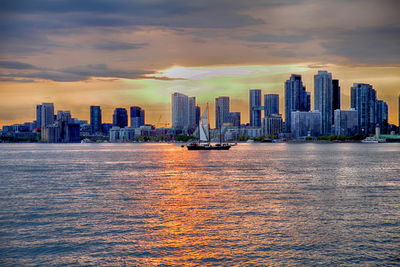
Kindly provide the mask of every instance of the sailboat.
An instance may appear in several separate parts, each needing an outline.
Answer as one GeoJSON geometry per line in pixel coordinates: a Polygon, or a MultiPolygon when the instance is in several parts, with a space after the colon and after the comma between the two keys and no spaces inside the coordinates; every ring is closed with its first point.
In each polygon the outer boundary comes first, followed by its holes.
{"type": "Polygon", "coordinates": [[[228,150],[230,149],[232,145],[224,143],[221,142],[221,137],[220,139],[220,143],[218,144],[212,145],[210,142],[210,128],[209,117],[208,115],[209,111],[208,102],[207,105],[206,109],[202,115],[200,119],[198,128],[199,132],[199,142],[194,142],[187,145],[187,149],[190,150],[228,150]]]}

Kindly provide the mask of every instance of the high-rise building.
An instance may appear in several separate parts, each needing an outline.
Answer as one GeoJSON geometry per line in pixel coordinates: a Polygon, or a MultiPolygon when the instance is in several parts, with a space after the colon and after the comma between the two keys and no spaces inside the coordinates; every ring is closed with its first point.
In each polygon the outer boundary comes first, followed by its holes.
{"type": "Polygon", "coordinates": [[[263,128],[262,126],[263,134],[264,136],[268,136],[268,135],[278,138],[280,133],[282,133],[283,129],[283,127],[282,129],[283,123],[282,116],[279,114],[272,114],[263,118],[263,128]]]}
{"type": "Polygon", "coordinates": [[[198,118],[197,117],[196,97],[189,97],[183,94],[176,92],[172,94],[172,102],[171,100],[172,108],[172,128],[186,128],[184,127],[195,128],[198,124],[198,119],[200,119],[200,114],[198,118]]]}
{"type": "Polygon", "coordinates": [[[378,126],[380,127],[380,131],[382,134],[386,134],[388,130],[388,106],[386,102],[381,100],[377,100],[376,103],[376,126],[378,126]]]}
{"type": "Polygon", "coordinates": [[[249,110],[250,122],[250,126],[255,127],[261,127],[261,111],[263,108],[261,105],[261,90],[259,89],[251,89],[249,92],[249,110]]]}
{"type": "Polygon", "coordinates": [[[240,112],[230,112],[229,115],[229,123],[232,123],[232,126],[235,127],[240,127],[241,121],[241,117],[240,112]]]}
{"type": "Polygon", "coordinates": [[[332,122],[334,125],[334,111],[341,108],[340,88],[339,84],[339,80],[335,79],[333,79],[332,82],[332,93],[333,91],[332,110],[333,118],[332,122]]]}
{"type": "Polygon", "coordinates": [[[113,119],[113,126],[117,126],[121,128],[128,126],[128,119],[127,110],[124,108],[117,108],[114,110],[113,119]]]}
{"type": "Polygon", "coordinates": [[[36,108],[36,121],[37,127],[41,127],[42,113],[42,105],[37,105],[36,108]]]}
{"type": "Polygon", "coordinates": [[[291,113],[294,111],[310,111],[310,93],[305,90],[307,89],[303,85],[301,75],[292,74],[289,80],[285,81],[285,131],[290,134],[291,130],[291,113]]]}
{"type": "Polygon", "coordinates": [[[351,108],[352,108],[358,111],[358,115],[359,131],[362,135],[366,135],[375,133],[376,115],[375,117],[376,109],[376,92],[373,88],[372,85],[359,83],[354,83],[351,89],[351,108]]]}
{"type": "Polygon", "coordinates": [[[332,75],[326,71],[318,71],[318,74],[314,75],[314,109],[320,111],[322,118],[322,134],[327,135],[331,134],[332,129],[333,111],[333,94],[332,75]]]}
{"type": "MultiPolygon", "coordinates": [[[[399,96],[399,100],[398,98],[399,102],[398,100],[399,104],[398,102],[399,106],[398,104],[399,110],[398,109],[399,113],[398,111],[399,115],[398,113],[399,117],[398,120],[399,118],[399,124],[398,124],[400,130],[400,127],[400,94],[399,96]]],[[[399,133],[400,131],[399,129],[399,133]]]]}
{"type": "Polygon", "coordinates": [[[230,103],[229,97],[223,96],[215,99],[215,112],[216,124],[216,128],[219,129],[223,124],[224,123],[228,123],[230,118],[229,116],[230,108],[230,103]]]}
{"type": "Polygon", "coordinates": [[[101,110],[100,106],[90,106],[90,118],[91,134],[101,133],[102,131],[102,117],[101,110]]]}
{"type": "Polygon", "coordinates": [[[265,94],[264,97],[264,117],[269,116],[273,114],[279,114],[279,94],[265,94]]]}
{"type": "Polygon", "coordinates": [[[358,114],[357,110],[353,109],[347,110],[342,110],[338,109],[334,111],[335,120],[335,124],[334,126],[336,135],[353,136],[358,133],[358,114]]]}
{"type": "Polygon", "coordinates": [[[188,125],[188,96],[185,95],[180,93],[176,92],[172,94],[172,127],[175,128],[182,128],[188,125]]]}
{"type": "Polygon", "coordinates": [[[42,131],[41,136],[41,140],[46,142],[49,140],[45,130],[46,128],[54,123],[54,104],[52,103],[42,103],[41,118],[41,127],[42,131]]]}
{"type": "Polygon", "coordinates": [[[194,128],[198,125],[196,122],[196,97],[188,97],[188,126],[194,128]]]}
{"type": "Polygon", "coordinates": [[[199,124],[201,113],[201,111],[200,106],[196,106],[195,109],[195,125],[198,126],[199,124]]]}
{"type": "Polygon", "coordinates": [[[139,128],[139,127],[144,125],[145,123],[145,111],[139,107],[137,106],[132,106],[134,107],[130,107],[130,113],[131,127],[135,128],[139,128]]]}
{"type": "Polygon", "coordinates": [[[298,111],[292,112],[291,117],[291,121],[292,137],[295,138],[311,136],[312,137],[320,136],[321,134],[322,119],[321,112],[317,110],[312,110],[314,111],[304,112],[298,111]]]}

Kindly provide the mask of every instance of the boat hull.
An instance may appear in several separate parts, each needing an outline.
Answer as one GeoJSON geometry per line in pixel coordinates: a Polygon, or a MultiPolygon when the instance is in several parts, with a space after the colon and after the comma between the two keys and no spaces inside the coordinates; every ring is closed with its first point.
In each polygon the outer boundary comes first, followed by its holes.
{"type": "Polygon", "coordinates": [[[231,147],[231,145],[222,145],[218,146],[208,145],[187,145],[187,149],[190,150],[229,150],[231,147]]]}

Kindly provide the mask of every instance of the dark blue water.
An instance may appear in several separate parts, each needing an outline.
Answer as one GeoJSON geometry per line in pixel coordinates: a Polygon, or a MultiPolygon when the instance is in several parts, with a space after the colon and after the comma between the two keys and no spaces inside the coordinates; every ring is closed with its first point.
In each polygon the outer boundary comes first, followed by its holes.
{"type": "Polygon", "coordinates": [[[188,151],[178,146],[166,144],[0,144],[0,266],[27,265],[172,265],[400,265],[400,144],[241,144],[228,151],[188,151]]]}

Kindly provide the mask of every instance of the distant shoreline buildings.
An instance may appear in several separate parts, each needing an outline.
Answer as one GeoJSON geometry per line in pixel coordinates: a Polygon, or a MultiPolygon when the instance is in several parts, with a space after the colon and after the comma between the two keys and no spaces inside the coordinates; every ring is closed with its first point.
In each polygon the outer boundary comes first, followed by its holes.
{"type": "MultiPolygon", "coordinates": [[[[284,83],[284,104],[285,122],[280,114],[279,103],[279,94],[265,94],[262,101],[262,89],[249,89],[249,124],[241,124],[241,112],[231,112],[230,96],[220,96],[215,99],[215,130],[211,131],[212,138],[216,139],[223,132],[224,139],[228,141],[235,141],[261,137],[291,139],[314,139],[319,137],[332,135],[349,136],[359,135],[363,136],[374,135],[377,128],[382,135],[398,131],[398,126],[388,123],[388,107],[387,103],[377,98],[376,91],[371,84],[356,83],[350,88],[351,108],[347,110],[341,110],[340,86],[338,80],[332,78],[332,74],[326,71],[319,71],[314,76],[314,110],[311,110],[311,95],[303,84],[301,75],[293,74],[284,83]]],[[[53,103],[43,103],[36,106],[36,120],[22,124],[4,126],[0,134],[1,140],[41,141],[51,143],[68,142],[79,142],[84,139],[108,140],[112,142],[126,142],[134,140],[144,141],[154,139],[163,141],[182,140],[198,134],[197,129],[200,118],[200,108],[196,103],[196,97],[176,92],[171,95],[171,117],[172,127],[168,128],[166,123],[158,128],[145,122],[145,110],[138,106],[131,106],[129,112],[124,108],[115,108],[112,119],[113,123],[102,123],[102,111],[100,106],[90,105],[90,123],[72,117],[70,111],[59,111],[55,112],[53,103]]]]}

